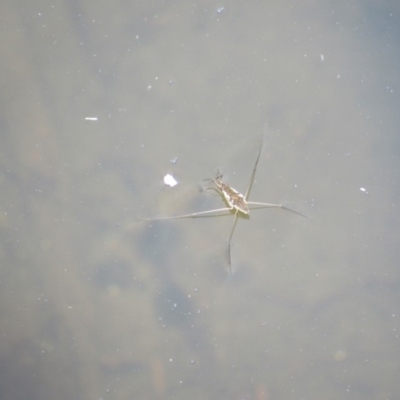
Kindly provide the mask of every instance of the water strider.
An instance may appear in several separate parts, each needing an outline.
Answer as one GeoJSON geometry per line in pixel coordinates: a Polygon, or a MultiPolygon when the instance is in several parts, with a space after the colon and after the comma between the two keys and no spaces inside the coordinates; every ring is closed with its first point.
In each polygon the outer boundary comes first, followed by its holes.
{"type": "Polygon", "coordinates": [[[217,171],[217,176],[214,178],[205,179],[205,180],[215,184],[216,187],[209,187],[205,189],[215,189],[218,193],[222,195],[228,206],[228,207],[221,208],[186,214],[175,216],[144,218],[139,218],[146,220],[160,220],[184,218],[192,218],[204,216],[208,214],[216,213],[226,211],[230,211],[234,212],[234,219],[228,241],[228,252],[229,266],[231,270],[231,242],[238,218],[239,214],[249,215],[250,211],[250,206],[257,206],[253,208],[269,208],[274,207],[289,211],[306,218],[306,216],[296,211],[279,204],[247,201],[252,187],[263,145],[263,138],[260,147],[253,169],[246,191],[244,195],[233,188],[226,183],[222,181],[223,175],[217,171]]]}

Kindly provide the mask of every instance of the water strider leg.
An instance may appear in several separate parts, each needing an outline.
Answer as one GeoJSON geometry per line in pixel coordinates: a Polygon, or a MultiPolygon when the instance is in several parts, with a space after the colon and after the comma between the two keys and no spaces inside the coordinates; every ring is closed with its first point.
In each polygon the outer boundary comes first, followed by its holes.
{"type": "Polygon", "coordinates": [[[280,208],[284,210],[289,211],[296,214],[308,219],[309,219],[307,216],[290,208],[284,206],[280,204],[267,203],[257,202],[248,202],[249,206],[250,205],[260,206],[251,209],[264,208],[268,208],[272,207],[276,208],[280,208]]]}
{"type": "MultiPolygon", "coordinates": [[[[259,151],[253,168],[247,188],[244,197],[244,201],[248,204],[252,204],[248,202],[247,202],[252,186],[256,172],[261,153],[263,146],[263,144],[264,136],[263,136],[259,151]]],[[[230,234],[228,242],[228,252],[229,266],[232,273],[231,256],[231,241],[237,223],[239,210],[237,208],[235,213],[234,220],[234,221],[230,234]]]]}
{"type": "Polygon", "coordinates": [[[232,226],[228,242],[228,259],[229,263],[230,271],[233,272],[231,262],[231,241],[235,228],[238,218],[238,214],[239,210],[236,210],[234,217],[234,221],[232,226]]]}
{"type": "Polygon", "coordinates": [[[228,207],[223,207],[225,208],[222,208],[193,213],[180,215],[176,216],[158,217],[149,217],[151,218],[143,217],[138,217],[139,219],[144,220],[150,220],[148,221],[157,220],[177,219],[179,218],[194,218],[198,216],[206,216],[204,215],[220,212],[226,211],[230,211],[232,209],[228,207]]]}

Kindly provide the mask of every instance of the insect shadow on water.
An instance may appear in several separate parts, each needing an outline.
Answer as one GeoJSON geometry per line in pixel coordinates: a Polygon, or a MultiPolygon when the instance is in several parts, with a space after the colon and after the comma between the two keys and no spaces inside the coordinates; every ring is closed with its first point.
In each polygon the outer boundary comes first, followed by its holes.
{"type": "Polygon", "coordinates": [[[197,212],[175,216],[157,217],[139,217],[140,219],[152,221],[155,220],[162,220],[184,218],[191,218],[213,216],[208,214],[219,213],[229,211],[234,214],[234,219],[228,241],[228,255],[229,267],[232,272],[231,253],[231,243],[239,215],[247,216],[248,218],[251,209],[270,208],[279,208],[296,214],[308,219],[308,217],[301,213],[280,204],[269,203],[248,201],[248,200],[253,183],[261,153],[263,146],[264,138],[263,136],[259,151],[253,168],[247,188],[244,195],[233,188],[226,183],[222,181],[223,175],[217,170],[217,177],[205,179],[204,181],[208,181],[216,186],[209,186],[204,189],[212,189],[217,191],[224,199],[228,206],[221,208],[197,212]]]}

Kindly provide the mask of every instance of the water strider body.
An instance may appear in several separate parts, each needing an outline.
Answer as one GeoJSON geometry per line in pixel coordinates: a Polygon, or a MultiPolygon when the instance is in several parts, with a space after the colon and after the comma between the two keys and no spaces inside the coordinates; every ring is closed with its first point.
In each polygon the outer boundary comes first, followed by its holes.
{"type": "Polygon", "coordinates": [[[234,219],[228,241],[228,256],[230,269],[232,270],[231,265],[231,242],[238,218],[239,214],[249,215],[251,205],[256,206],[255,208],[269,208],[274,207],[283,209],[307,218],[306,216],[296,211],[279,204],[256,202],[250,202],[248,199],[252,186],[263,146],[263,139],[253,168],[253,169],[246,191],[244,195],[233,188],[226,183],[222,181],[223,175],[217,171],[217,176],[214,178],[206,179],[204,180],[215,184],[216,188],[210,187],[206,189],[215,189],[222,195],[228,206],[223,208],[209,210],[176,216],[148,218],[140,218],[147,220],[159,220],[183,218],[192,218],[204,216],[208,214],[216,213],[226,211],[234,211],[234,219]]]}

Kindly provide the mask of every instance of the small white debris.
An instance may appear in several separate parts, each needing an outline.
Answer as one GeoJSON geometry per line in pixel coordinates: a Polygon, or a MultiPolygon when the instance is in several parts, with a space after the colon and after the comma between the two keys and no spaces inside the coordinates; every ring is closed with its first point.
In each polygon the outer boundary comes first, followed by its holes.
{"type": "Polygon", "coordinates": [[[99,119],[96,117],[86,117],[85,120],[88,121],[96,121],[99,119]]]}
{"type": "Polygon", "coordinates": [[[164,183],[169,186],[172,187],[176,186],[178,183],[175,179],[171,174],[168,174],[164,176],[164,183]]]}
{"type": "Polygon", "coordinates": [[[324,55],[322,54],[320,54],[320,58],[323,63],[324,60],[324,55]]]}
{"type": "Polygon", "coordinates": [[[360,190],[362,192],[366,194],[369,194],[368,190],[367,192],[366,189],[364,187],[360,187],[359,191],[360,190]]]}
{"type": "Polygon", "coordinates": [[[173,164],[176,164],[178,159],[178,157],[176,157],[172,159],[169,161],[173,164]]]}

